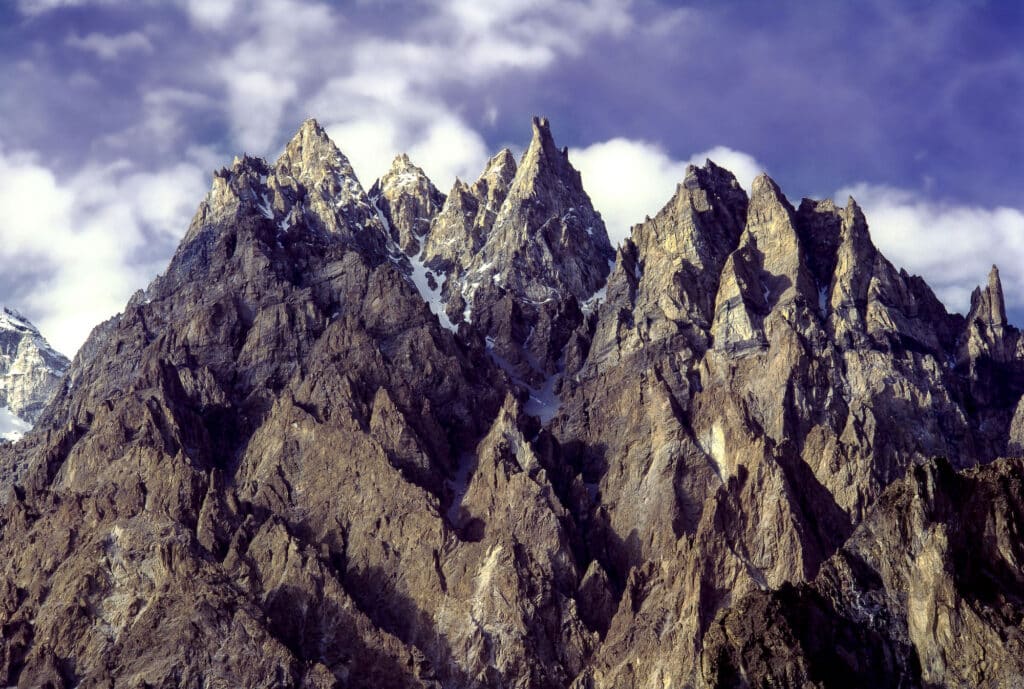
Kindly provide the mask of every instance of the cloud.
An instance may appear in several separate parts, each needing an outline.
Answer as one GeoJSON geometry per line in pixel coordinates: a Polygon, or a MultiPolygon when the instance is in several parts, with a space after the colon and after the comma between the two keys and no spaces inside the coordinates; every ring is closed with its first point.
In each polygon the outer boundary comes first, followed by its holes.
{"type": "Polygon", "coordinates": [[[196,164],[185,162],[153,172],[139,172],[124,160],[104,166],[89,166],[67,180],[61,179],[33,154],[0,152],[0,237],[0,272],[14,275],[31,273],[34,280],[23,282],[9,298],[33,319],[57,350],[73,355],[94,325],[120,311],[132,293],[144,285],[160,270],[204,192],[207,177],[196,164]]]}
{"type": "Polygon", "coordinates": [[[291,80],[260,70],[249,70],[236,73],[231,79],[228,91],[228,106],[235,139],[244,151],[261,153],[267,151],[276,137],[281,125],[282,117],[286,104],[297,93],[297,85],[291,80]]]}
{"type": "MultiPolygon", "coordinates": [[[[550,67],[561,56],[579,54],[594,36],[619,35],[633,24],[628,4],[617,0],[574,0],[555,4],[531,0],[485,3],[467,0],[426,2],[403,23],[354,33],[347,17],[322,4],[303,0],[254,0],[244,14],[234,12],[235,22],[221,22],[233,12],[230,2],[210,18],[191,1],[187,7],[194,22],[220,25],[227,34],[240,38],[217,63],[215,73],[227,96],[227,115],[236,144],[249,152],[272,156],[271,146],[282,143],[282,132],[310,115],[320,120],[349,158],[366,186],[387,170],[395,153],[408,152],[442,189],[448,187],[456,176],[476,176],[486,162],[488,151],[481,135],[447,96],[449,86],[489,87],[496,76],[514,71],[535,72],[550,67]],[[326,64],[335,75],[325,80],[310,77],[324,74],[326,64]]],[[[493,114],[482,113],[482,123],[493,126],[498,111],[492,108],[493,114]]]]}
{"type": "Polygon", "coordinates": [[[201,28],[208,29],[223,29],[232,17],[238,4],[237,0],[186,0],[186,10],[192,22],[201,28]]]}
{"type": "Polygon", "coordinates": [[[96,0],[18,0],[18,8],[21,13],[31,16],[42,14],[63,7],[82,6],[96,0]]]}
{"type": "Polygon", "coordinates": [[[108,35],[97,33],[91,33],[83,37],[76,34],[69,36],[66,42],[69,46],[93,53],[104,60],[115,60],[124,53],[135,52],[152,53],[154,49],[149,39],[144,33],[137,31],[127,33],[115,35],[108,35]]]}
{"type": "Polygon", "coordinates": [[[340,33],[336,15],[325,5],[297,0],[257,0],[231,28],[238,39],[231,47],[229,54],[215,61],[214,76],[226,93],[226,112],[236,143],[247,152],[263,155],[277,142],[286,108],[303,92],[299,87],[303,78],[310,75],[321,74],[332,46],[337,46],[340,33]]]}
{"type": "Polygon", "coordinates": [[[977,285],[984,283],[993,262],[999,263],[1008,311],[1024,315],[1024,252],[1024,211],[1006,207],[988,208],[930,200],[912,191],[886,186],[861,183],[837,191],[835,199],[844,199],[852,195],[864,210],[874,242],[893,263],[923,277],[950,310],[965,314],[970,307],[970,294],[977,285]]]}
{"type": "Polygon", "coordinates": [[[591,197],[596,209],[602,214],[612,243],[617,244],[629,236],[630,228],[648,216],[653,216],[671,199],[689,164],[702,166],[708,158],[736,174],[738,181],[749,191],[753,178],[765,168],[751,155],[722,146],[718,146],[682,161],[674,160],[659,145],[639,140],[616,138],[580,149],[570,150],[570,158],[581,173],[584,185],[591,197]]]}

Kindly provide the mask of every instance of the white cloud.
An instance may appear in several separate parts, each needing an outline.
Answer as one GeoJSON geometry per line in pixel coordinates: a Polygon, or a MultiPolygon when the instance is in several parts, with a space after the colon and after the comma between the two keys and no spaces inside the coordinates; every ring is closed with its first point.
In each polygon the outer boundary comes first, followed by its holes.
{"type": "Polygon", "coordinates": [[[214,74],[227,94],[227,112],[236,142],[247,152],[265,155],[277,140],[285,110],[300,95],[299,82],[305,76],[322,73],[328,51],[344,45],[338,41],[340,33],[336,17],[327,6],[296,0],[259,0],[254,2],[233,26],[241,40],[232,46],[227,56],[215,61],[214,74]]]}
{"type": "Polygon", "coordinates": [[[682,180],[686,167],[686,162],[672,160],[659,146],[643,141],[617,138],[581,149],[570,151],[570,161],[580,170],[583,183],[597,210],[601,213],[613,245],[617,245],[627,238],[632,225],[643,221],[646,216],[655,214],[671,197],[678,182],[682,180]]]}
{"type": "Polygon", "coordinates": [[[1024,211],[1007,207],[987,208],[932,201],[910,191],[885,186],[862,183],[838,191],[835,198],[841,201],[852,195],[864,210],[874,242],[893,263],[923,277],[949,309],[965,314],[969,308],[972,289],[984,282],[993,263],[999,264],[1008,309],[1020,313],[1024,307],[1024,252],[1024,211]]]}
{"type": "MultiPolygon", "coordinates": [[[[240,38],[216,64],[215,73],[226,93],[227,113],[237,145],[253,154],[274,155],[271,146],[281,143],[282,129],[290,129],[286,116],[297,122],[312,115],[322,122],[348,157],[366,186],[386,170],[395,154],[406,151],[442,189],[450,185],[455,175],[468,177],[477,175],[488,158],[483,139],[458,110],[444,100],[446,84],[484,85],[508,71],[539,71],[552,65],[560,56],[578,54],[594,36],[621,33],[633,25],[628,3],[617,0],[572,0],[560,3],[520,0],[484,4],[474,0],[430,1],[427,13],[398,32],[383,34],[354,34],[343,16],[323,4],[299,0],[252,0],[245,13],[235,12],[227,32],[240,38]],[[331,65],[335,75],[324,82],[310,81],[310,75],[324,74],[324,65],[331,65]]],[[[497,110],[483,119],[493,125],[497,110]]],[[[193,21],[203,21],[189,4],[193,21]]]]}
{"type": "Polygon", "coordinates": [[[570,0],[554,3],[538,0],[510,0],[498,3],[488,3],[475,0],[446,0],[435,3],[439,14],[426,24],[432,34],[446,34],[446,44],[463,59],[452,63],[452,71],[473,77],[509,68],[536,69],[547,67],[561,54],[577,55],[591,37],[604,34],[621,35],[634,25],[629,3],[618,0],[570,0]]]}
{"type": "Polygon", "coordinates": [[[286,103],[297,93],[297,85],[289,79],[258,70],[237,72],[232,78],[228,90],[230,114],[236,140],[244,151],[256,153],[266,151],[277,137],[286,103]]]}
{"type": "Polygon", "coordinates": [[[421,166],[430,178],[446,192],[457,176],[463,179],[472,179],[481,172],[489,154],[488,148],[479,134],[455,117],[445,117],[430,125],[418,142],[408,148],[409,155],[415,161],[423,161],[421,166]]]}
{"type": "Polygon", "coordinates": [[[19,302],[13,305],[25,311],[57,349],[72,355],[95,325],[121,310],[132,293],[150,280],[166,258],[161,256],[156,263],[139,260],[137,253],[153,253],[153,244],[165,244],[170,252],[203,194],[206,176],[195,164],[183,163],[155,172],[139,173],[128,163],[118,162],[103,167],[89,166],[68,180],[61,180],[32,154],[0,152],[0,237],[0,271],[17,275],[31,265],[32,273],[43,277],[34,281],[31,290],[17,295],[19,302]]]}
{"type": "Polygon", "coordinates": [[[124,53],[135,52],[152,53],[154,49],[149,39],[143,32],[133,31],[125,34],[109,35],[97,33],[91,33],[83,37],[76,34],[69,36],[66,42],[69,46],[93,53],[104,60],[115,60],[124,53]]]}
{"type": "Polygon", "coordinates": [[[329,135],[350,161],[362,185],[368,190],[374,180],[386,172],[392,159],[399,148],[397,127],[391,122],[386,120],[374,121],[370,119],[359,118],[344,122],[322,122],[329,135]]]}
{"type": "Polygon", "coordinates": [[[238,4],[236,0],[186,0],[186,7],[189,17],[194,24],[202,28],[213,29],[223,29],[232,17],[238,4]]]}
{"type": "Polygon", "coordinates": [[[644,141],[616,138],[580,149],[570,151],[570,158],[581,173],[584,185],[597,209],[602,214],[612,243],[617,244],[627,237],[632,226],[643,221],[646,216],[653,216],[671,199],[679,182],[683,179],[688,164],[703,165],[706,159],[710,159],[734,173],[741,184],[749,191],[753,178],[765,168],[751,156],[723,146],[719,146],[695,155],[684,161],[674,160],[658,145],[644,141]]]}

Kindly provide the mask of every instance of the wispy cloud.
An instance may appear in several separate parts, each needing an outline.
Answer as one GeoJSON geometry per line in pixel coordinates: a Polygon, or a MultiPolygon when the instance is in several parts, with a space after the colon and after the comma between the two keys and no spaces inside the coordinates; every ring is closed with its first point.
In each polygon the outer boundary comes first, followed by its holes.
{"type": "Polygon", "coordinates": [[[33,154],[0,152],[0,259],[5,271],[16,273],[24,267],[31,267],[32,281],[23,283],[17,293],[6,296],[31,315],[57,349],[73,355],[92,327],[120,310],[130,295],[148,282],[162,266],[206,189],[206,175],[197,164],[185,161],[151,172],[139,172],[126,160],[103,166],[90,166],[68,179],[61,179],[33,154]]]}
{"type": "Polygon", "coordinates": [[[105,60],[113,60],[119,58],[122,54],[134,52],[152,53],[154,48],[149,38],[143,33],[139,31],[134,31],[123,34],[109,35],[98,33],[91,33],[85,36],[74,34],[70,35],[66,42],[71,47],[90,52],[105,60]]]}

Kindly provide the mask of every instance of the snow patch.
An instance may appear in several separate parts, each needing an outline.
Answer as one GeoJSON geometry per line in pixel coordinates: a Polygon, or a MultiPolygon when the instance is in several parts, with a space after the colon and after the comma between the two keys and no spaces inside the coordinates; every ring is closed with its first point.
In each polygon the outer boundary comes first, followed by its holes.
{"type": "Polygon", "coordinates": [[[603,286],[581,304],[581,309],[585,315],[588,315],[598,308],[603,301],[605,300],[607,291],[607,281],[604,286],[603,286]]]}
{"type": "Polygon", "coordinates": [[[399,190],[411,188],[418,188],[423,178],[419,175],[411,171],[406,170],[398,174],[388,176],[384,183],[384,188],[390,190],[394,189],[399,190]]]}
{"type": "Polygon", "coordinates": [[[264,217],[272,220],[274,216],[270,200],[268,198],[266,193],[262,193],[257,208],[264,217]]]}
{"type": "Polygon", "coordinates": [[[819,289],[818,298],[819,309],[823,316],[827,316],[829,303],[828,300],[828,286],[825,286],[819,289]]]}
{"type": "Polygon", "coordinates": [[[541,387],[536,389],[528,387],[529,397],[524,407],[524,411],[529,415],[538,417],[544,425],[551,421],[557,413],[561,405],[560,397],[554,391],[556,385],[562,374],[558,373],[547,378],[541,387]]]}
{"type": "Polygon", "coordinates": [[[487,352],[495,363],[511,378],[516,385],[526,389],[528,393],[528,398],[523,409],[527,414],[537,417],[545,425],[554,418],[561,406],[561,400],[555,389],[559,380],[563,374],[561,370],[546,378],[539,388],[530,385],[517,374],[514,366],[506,359],[495,351],[494,346],[495,342],[492,336],[486,336],[485,340],[487,352]]]}
{"type": "Polygon", "coordinates": [[[32,428],[32,424],[22,419],[15,414],[6,406],[0,407],[0,438],[14,442],[18,440],[32,428]]]}
{"type": "Polygon", "coordinates": [[[415,286],[443,327],[454,333],[458,331],[457,326],[451,322],[445,310],[445,306],[442,294],[442,288],[447,279],[447,275],[439,272],[435,273],[427,268],[423,261],[423,256],[422,252],[409,259],[412,267],[411,278],[415,286]],[[433,277],[435,288],[430,286],[430,277],[433,277]]]}
{"type": "Polygon", "coordinates": [[[597,290],[580,305],[584,314],[588,315],[598,308],[602,302],[606,299],[608,284],[615,268],[615,260],[608,260],[609,271],[604,284],[604,285],[597,290]]]}
{"type": "MultiPolygon", "coordinates": [[[[458,327],[451,322],[445,310],[445,306],[442,294],[442,289],[447,279],[446,274],[428,269],[424,262],[425,244],[422,236],[417,237],[418,245],[415,256],[408,258],[411,268],[409,276],[413,284],[432,312],[438,319],[441,326],[453,333],[458,333],[458,327]],[[431,277],[435,286],[431,287],[431,277]]],[[[401,252],[392,239],[390,223],[379,207],[374,202],[373,207],[384,230],[385,238],[392,253],[397,256],[401,252]]],[[[398,260],[392,259],[397,264],[398,260]]]]}

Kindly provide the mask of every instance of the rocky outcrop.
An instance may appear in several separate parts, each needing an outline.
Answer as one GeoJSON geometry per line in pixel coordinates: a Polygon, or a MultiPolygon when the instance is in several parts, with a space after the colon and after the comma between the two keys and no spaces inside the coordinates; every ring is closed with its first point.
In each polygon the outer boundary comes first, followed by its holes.
{"type": "Polygon", "coordinates": [[[424,249],[424,258],[428,266],[441,272],[461,275],[482,247],[508,194],[509,188],[516,174],[517,166],[511,151],[504,149],[491,159],[479,179],[470,186],[458,179],[438,216],[433,220],[431,230],[424,249]]]}
{"type": "MultiPolygon", "coordinates": [[[[770,178],[758,178],[749,202],[710,166],[687,172],[687,180],[718,213],[680,214],[676,209],[697,206],[680,194],[655,219],[633,229],[633,240],[621,249],[596,319],[587,357],[562,398],[566,400],[551,427],[568,458],[597,498],[579,507],[578,520],[587,524],[589,553],[607,569],[622,597],[584,686],[645,686],[667,680],[702,683],[698,655],[711,621],[746,595],[808,581],[870,511],[888,484],[931,456],[947,456],[960,468],[1001,454],[1010,423],[1005,410],[975,406],[978,397],[964,390],[975,374],[962,375],[951,364],[963,321],[948,315],[923,282],[892,267],[873,246],[863,214],[851,199],[843,209],[830,202],[805,201],[795,210],[770,178]],[[676,284],[672,266],[696,266],[695,251],[708,237],[725,250],[676,284]],[[718,293],[703,311],[681,295],[674,285],[701,286],[700,294],[718,293]],[[638,310],[655,299],[675,307],[638,310]],[[671,240],[651,243],[652,228],[671,240]]],[[[1024,387],[1010,378],[1006,398],[1018,400],[1024,387]]]]}
{"type": "Polygon", "coordinates": [[[1021,673],[1021,459],[1024,443],[1020,336],[1007,319],[997,271],[977,293],[967,319],[948,314],[923,281],[893,267],[876,249],[857,203],[805,200],[795,209],[771,178],[758,177],[749,199],[731,174],[712,163],[689,168],[666,207],[640,224],[614,254],[565,151],[555,148],[546,120],[536,120],[533,140],[519,164],[502,151],[472,186],[458,182],[447,198],[404,156],[366,195],[345,158],[317,123],[306,122],[275,164],[247,156],[218,172],[167,272],[93,333],[30,434],[0,449],[0,683],[21,687],[577,687],[1004,686],[1021,673]]]}
{"type": "Polygon", "coordinates": [[[531,386],[539,387],[562,369],[562,353],[571,333],[583,320],[579,305],[603,286],[613,254],[604,225],[582,187],[580,176],[569,161],[567,151],[556,147],[546,118],[533,118],[533,138],[517,168],[506,151],[493,158],[481,179],[468,191],[457,186],[451,195],[462,208],[461,216],[455,206],[439,216],[431,232],[439,239],[428,243],[428,256],[440,265],[456,260],[445,286],[448,316],[454,321],[472,323],[474,332],[482,333],[504,367],[531,386]],[[463,237],[470,238],[469,246],[475,246],[477,237],[483,240],[477,251],[457,255],[435,248],[440,243],[463,237]],[[446,219],[452,222],[452,228],[443,226],[446,219]]]}
{"type": "Polygon", "coordinates": [[[69,364],[68,360],[50,346],[34,325],[14,309],[5,306],[0,314],[0,406],[30,424],[38,418],[43,408],[56,391],[69,364]]]}
{"type": "Polygon", "coordinates": [[[1006,459],[957,475],[946,461],[920,464],[887,490],[872,513],[837,553],[827,561],[813,582],[750,594],[718,618],[708,632],[702,658],[703,681],[714,687],[782,686],[787,687],[877,686],[882,687],[1013,687],[1024,674],[1024,654],[1019,593],[1024,585],[1024,549],[1018,534],[1024,515],[1023,461],[1006,459]]]}
{"type": "Polygon", "coordinates": [[[421,169],[413,164],[407,155],[403,154],[396,157],[389,172],[374,184],[369,193],[370,201],[383,213],[391,240],[396,243],[404,253],[410,256],[419,256],[423,239],[428,232],[432,221],[445,203],[445,199],[421,169]]]}

